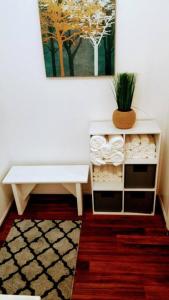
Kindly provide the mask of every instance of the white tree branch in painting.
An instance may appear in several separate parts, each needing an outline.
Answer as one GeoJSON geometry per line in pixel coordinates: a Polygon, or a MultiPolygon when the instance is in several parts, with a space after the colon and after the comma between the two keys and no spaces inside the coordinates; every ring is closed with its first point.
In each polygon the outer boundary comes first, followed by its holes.
{"type": "Polygon", "coordinates": [[[82,0],[84,8],[83,11],[83,15],[81,15],[80,23],[82,28],[81,37],[85,39],[89,39],[94,49],[94,75],[98,77],[98,49],[101,42],[102,38],[109,34],[110,34],[110,27],[115,21],[115,4],[113,4],[111,0],[82,0]]]}

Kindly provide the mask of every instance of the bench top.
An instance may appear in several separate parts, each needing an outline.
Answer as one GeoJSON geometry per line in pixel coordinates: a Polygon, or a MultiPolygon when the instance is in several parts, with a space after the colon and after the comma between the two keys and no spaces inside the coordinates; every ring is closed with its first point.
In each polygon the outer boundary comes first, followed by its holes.
{"type": "Polygon", "coordinates": [[[11,168],[5,177],[2,182],[5,184],[14,184],[35,183],[39,184],[42,183],[87,183],[88,180],[89,166],[90,165],[47,165],[39,166],[15,166],[11,167],[11,168]]]}

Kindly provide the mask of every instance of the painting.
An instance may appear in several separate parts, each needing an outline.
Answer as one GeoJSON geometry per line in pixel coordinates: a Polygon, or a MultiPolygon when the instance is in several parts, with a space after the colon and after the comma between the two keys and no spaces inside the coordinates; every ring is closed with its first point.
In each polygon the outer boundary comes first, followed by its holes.
{"type": "Polygon", "coordinates": [[[39,8],[41,29],[46,75],[48,77],[63,77],[68,76],[72,77],[97,76],[114,75],[115,45],[115,0],[38,0],[39,8]]]}

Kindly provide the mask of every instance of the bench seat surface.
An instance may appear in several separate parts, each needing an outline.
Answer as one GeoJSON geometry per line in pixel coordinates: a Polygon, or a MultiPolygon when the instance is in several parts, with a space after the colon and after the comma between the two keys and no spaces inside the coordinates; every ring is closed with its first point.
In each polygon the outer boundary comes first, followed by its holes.
{"type": "Polygon", "coordinates": [[[87,165],[52,165],[50,166],[13,166],[5,177],[3,181],[4,184],[14,184],[35,183],[39,184],[42,183],[86,183],[88,180],[89,166],[87,165]]]}

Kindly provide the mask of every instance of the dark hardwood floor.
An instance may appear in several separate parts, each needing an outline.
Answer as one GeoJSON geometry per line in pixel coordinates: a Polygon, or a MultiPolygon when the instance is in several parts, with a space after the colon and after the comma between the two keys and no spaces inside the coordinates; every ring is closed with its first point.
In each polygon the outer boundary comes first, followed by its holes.
{"type": "Polygon", "coordinates": [[[132,300],[169,300],[169,237],[166,230],[162,215],[159,208],[154,217],[128,216],[93,216],[91,209],[90,198],[88,195],[83,199],[85,204],[83,218],[78,218],[76,210],[76,202],[71,196],[47,195],[39,196],[32,196],[28,206],[23,216],[18,216],[16,210],[15,205],[13,205],[3,225],[0,229],[0,244],[2,245],[10,229],[15,218],[50,219],[83,219],[78,259],[73,294],[73,300],[132,300]]]}

